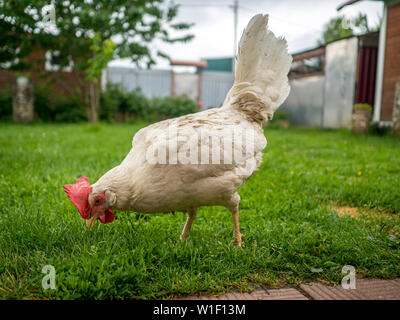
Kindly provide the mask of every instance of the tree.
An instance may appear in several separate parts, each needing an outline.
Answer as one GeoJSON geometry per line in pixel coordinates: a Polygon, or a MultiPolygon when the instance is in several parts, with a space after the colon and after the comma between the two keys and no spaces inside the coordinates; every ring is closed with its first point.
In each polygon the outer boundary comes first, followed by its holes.
{"type": "Polygon", "coordinates": [[[169,43],[190,41],[194,36],[187,33],[174,38],[170,33],[178,33],[189,29],[192,24],[175,22],[179,7],[171,2],[165,3],[165,0],[76,0],[52,1],[55,19],[51,22],[44,22],[43,8],[48,5],[50,0],[0,0],[0,42],[5,45],[0,48],[0,63],[11,63],[13,69],[26,69],[30,67],[23,58],[29,55],[35,46],[48,50],[58,51],[62,54],[58,58],[60,66],[68,66],[72,60],[74,72],[77,76],[83,97],[87,106],[88,116],[91,121],[96,121],[97,117],[96,103],[92,104],[98,98],[100,82],[99,70],[106,65],[111,58],[130,58],[133,62],[149,67],[155,63],[154,55],[167,58],[166,54],[160,51],[152,52],[149,47],[150,43],[156,38],[169,43]],[[92,96],[94,91],[97,98],[92,96]]]}
{"type": "Polygon", "coordinates": [[[88,59],[88,68],[85,70],[86,80],[90,84],[89,95],[90,105],[90,109],[88,113],[91,118],[89,118],[89,122],[96,122],[98,113],[99,105],[99,87],[100,77],[103,69],[106,68],[108,63],[111,59],[113,55],[116,44],[113,41],[109,39],[102,41],[99,33],[96,33],[92,40],[92,44],[90,47],[93,57],[88,59]]]}
{"type": "Polygon", "coordinates": [[[322,37],[322,39],[317,42],[320,44],[327,44],[334,41],[351,36],[357,34],[361,34],[380,30],[378,25],[371,28],[368,23],[367,15],[360,13],[358,16],[352,19],[346,17],[342,15],[331,19],[324,27],[324,31],[322,37]]]}

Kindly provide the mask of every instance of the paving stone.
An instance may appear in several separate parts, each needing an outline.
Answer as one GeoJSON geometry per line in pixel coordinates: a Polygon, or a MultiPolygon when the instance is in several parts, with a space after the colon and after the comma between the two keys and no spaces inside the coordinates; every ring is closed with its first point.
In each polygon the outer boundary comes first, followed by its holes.
{"type": "Polygon", "coordinates": [[[389,280],[373,279],[356,279],[356,289],[343,289],[341,285],[333,286],[328,286],[320,283],[304,284],[300,285],[300,289],[292,288],[271,289],[265,290],[259,289],[249,293],[244,293],[234,292],[228,293],[218,296],[190,296],[178,298],[180,300],[241,300],[308,300],[309,298],[304,294],[300,290],[302,290],[313,299],[318,300],[400,300],[400,279],[389,280]]]}
{"type": "Polygon", "coordinates": [[[306,296],[304,296],[301,292],[294,288],[285,288],[283,289],[273,289],[267,290],[268,295],[262,300],[308,300],[306,296]]]}
{"type": "Polygon", "coordinates": [[[356,289],[345,289],[340,286],[342,285],[332,286],[327,286],[319,283],[309,284],[303,284],[299,287],[314,299],[319,300],[400,300],[400,279],[390,280],[370,279],[356,279],[356,289]]]}
{"type": "Polygon", "coordinates": [[[222,296],[190,296],[178,298],[180,300],[242,300],[307,300],[307,298],[300,292],[294,288],[285,288],[283,289],[259,290],[257,290],[251,293],[243,293],[233,292],[221,295],[222,296]]]}

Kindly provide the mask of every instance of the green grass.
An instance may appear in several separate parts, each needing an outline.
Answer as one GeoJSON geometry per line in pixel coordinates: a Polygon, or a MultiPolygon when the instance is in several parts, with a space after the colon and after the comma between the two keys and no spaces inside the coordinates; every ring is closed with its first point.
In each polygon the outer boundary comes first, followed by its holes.
{"type": "Polygon", "coordinates": [[[356,267],[357,276],[391,278],[400,276],[400,217],[400,140],[388,137],[355,136],[346,131],[331,131],[293,128],[288,130],[265,130],[268,142],[262,167],[239,191],[242,199],[240,206],[241,232],[245,235],[243,249],[231,246],[233,229],[230,212],[221,207],[201,208],[187,241],[179,242],[179,236],[186,217],[181,213],[166,215],[141,215],[130,212],[116,212],[116,221],[107,225],[98,224],[90,232],[60,186],[66,183],[73,183],[75,178],[85,174],[93,183],[106,171],[120,162],[130,149],[132,137],[141,125],[44,125],[22,126],[0,124],[0,298],[16,299],[133,298],[168,298],[185,294],[216,293],[232,290],[249,290],[256,285],[277,286],[315,280],[338,284],[342,278],[341,269],[347,263],[356,267]],[[41,284],[43,276],[42,267],[49,264],[56,268],[56,290],[43,290],[41,284]],[[359,207],[363,212],[356,218],[349,216],[339,217],[331,206],[359,207]]]}

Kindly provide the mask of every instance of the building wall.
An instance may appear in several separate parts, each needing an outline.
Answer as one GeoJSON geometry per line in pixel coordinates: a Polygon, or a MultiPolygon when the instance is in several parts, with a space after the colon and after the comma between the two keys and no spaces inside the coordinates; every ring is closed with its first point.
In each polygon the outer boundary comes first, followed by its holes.
{"type": "Polygon", "coordinates": [[[322,121],[323,117],[324,97],[325,76],[318,75],[320,76],[312,76],[290,80],[291,91],[287,99],[279,110],[286,111],[290,111],[291,115],[291,122],[294,124],[308,126],[315,126],[319,127],[323,125],[322,121]]]}
{"type": "Polygon", "coordinates": [[[354,102],[358,49],[358,37],[353,37],[328,44],[325,49],[325,70],[323,75],[319,75],[305,76],[290,80],[291,90],[289,96],[280,109],[287,110],[292,113],[292,120],[295,124],[307,126],[318,126],[330,128],[350,127],[354,102]]]}
{"type": "Polygon", "coordinates": [[[175,73],[174,76],[174,94],[178,96],[182,95],[186,95],[187,96],[193,100],[198,100],[199,96],[199,77],[197,73],[191,73],[186,72],[182,73],[175,73]]]}
{"type": "Polygon", "coordinates": [[[169,96],[171,93],[171,71],[165,70],[142,70],[126,67],[108,67],[106,73],[106,82],[119,83],[123,85],[127,91],[132,91],[139,87],[145,95],[150,98],[155,97],[160,97],[169,96]]]}
{"type": "MultiPolygon", "coordinates": [[[[143,93],[148,97],[161,97],[171,95],[171,90],[172,82],[171,71],[167,70],[138,70],[133,68],[121,67],[108,67],[106,73],[106,81],[113,83],[121,83],[129,92],[140,86],[143,93]]],[[[227,93],[232,86],[234,81],[234,74],[229,72],[207,71],[203,71],[201,79],[201,101],[205,108],[218,107],[223,103],[227,93]]],[[[198,93],[198,74],[174,73],[175,85],[174,91],[177,95],[184,93],[193,99],[197,101],[198,93]]]]}
{"type": "Polygon", "coordinates": [[[202,77],[202,89],[201,100],[205,108],[217,107],[221,106],[225,99],[226,95],[232,86],[234,82],[234,74],[229,72],[204,71],[202,77]]]}
{"type": "Polygon", "coordinates": [[[76,93],[79,88],[79,82],[76,74],[72,72],[56,71],[51,71],[49,72],[45,70],[45,51],[38,49],[32,52],[26,59],[31,65],[31,69],[21,72],[14,72],[4,69],[0,69],[0,91],[8,87],[12,89],[16,86],[16,81],[15,74],[21,73],[29,75],[30,80],[34,85],[40,83],[49,82],[53,84],[54,93],[66,95],[76,93]]]}
{"type": "Polygon", "coordinates": [[[201,59],[207,61],[207,67],[202,69],[204,71],[217,71],[232,72],[233,60],[232,56],[227,58],[209,58],[201,59]]]}
{"type": "Polygon", "coordinates": [[[400,3],[397,3],[388,7],[387,18],[387,25],[386,42],[385,57],[383,81],[383,86],[381,110],[381,121],[391,121],[395,95],[394,97],[396,82],[400,82],[400,3]]]}
{"type": "Polygon", "coordinates": [[[351,118],[353,109],[355,93],[356,74],[358,50],[358,38],[354,37],[349,39],[333,42],[326,47],[325,89],[324,96],[324,107],[323,126],[328,128],[351,127],[351,118]]]}

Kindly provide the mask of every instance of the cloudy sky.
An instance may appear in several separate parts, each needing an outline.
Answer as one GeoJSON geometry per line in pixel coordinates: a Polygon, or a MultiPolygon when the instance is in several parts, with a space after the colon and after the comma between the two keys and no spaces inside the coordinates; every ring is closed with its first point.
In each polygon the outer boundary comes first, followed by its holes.
{"type": "MultiPolygon", "coordinates": [[[[269,14],[270,18],[269,27],[277,35],[283,36],[288,40],[289,51],[293,53],[316,46],[317,40],[321,38],[323,26],[329,19],[338,15],[337,6],[346,0],[239,0],[238,29],[238,40],[250,18],[257,13],[269,14]]],[[[184,44],[167,44],[156,41],[152,45],[164,50],[172,59],[193,60],[199,60],[203,58],[233,56],[234,36],[232,0],[174,0],[181,5],[177,21],[195,23],[190,32],[196,36],[191,42],[184,44]]],[[[359,12],[367,14],[370,26],[377,24],[383,11],[383,4],[379,1],[362,1],[351,6],[346,7],[339,12],[349,17],[355,17],[359,12]]],[[[168,61],[160,58],[153,68],[164,69],[169,67],[168,61]]],[[[128,66],[131,62],[117,59],[110,64],[128,66]]]]}

